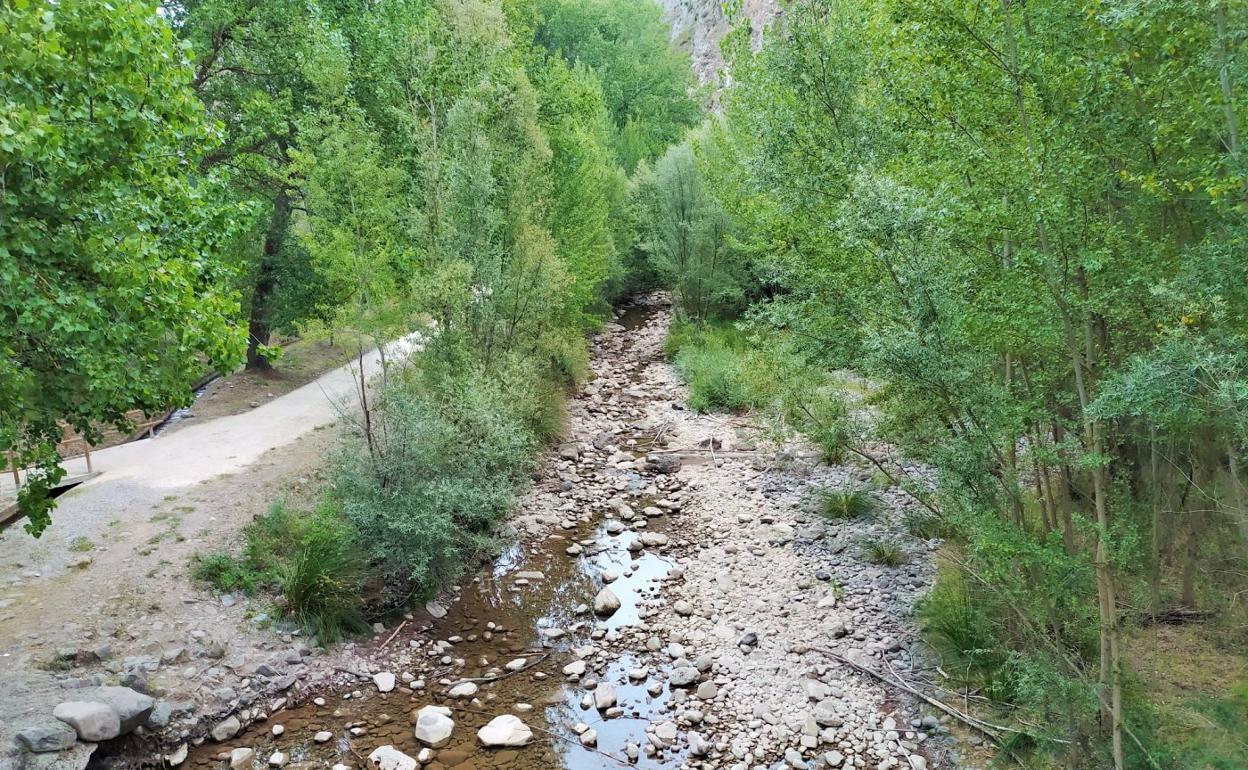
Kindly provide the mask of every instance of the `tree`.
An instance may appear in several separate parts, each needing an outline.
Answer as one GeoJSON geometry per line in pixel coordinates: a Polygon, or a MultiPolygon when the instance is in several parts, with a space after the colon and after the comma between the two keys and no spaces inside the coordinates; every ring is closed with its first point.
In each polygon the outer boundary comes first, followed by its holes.
{"type": "Polygon", "coordinates": [[[302,117],[341,98],[346,89],[350,70],[342,38],[316,4],[287,0],[185,0],[169,7],[171,23],[194,54],[192,86],[212,117],[223,126],[223,140],[200,161],[204,169],[229,168],[232,193],[239,200],[254,204],[263,212],[249,238],[239,243],[239,260],[246,265],[241,282],[248,319],[247,365],[249,369],[270,370],[267,351],[274,329],[293,329],[301,320],[326,319],[333,309],[324,294],[327,289],[292,230],[292,215],[301,182],[291,174],[289,153],[297,144],[302,117]]]}
{"type": "Polygon", "coordinates": [[[680,141],[684,133],[701,119],[702,110],[694,99],[695,82],[688,56],[677,51],[669,41],[670,29],[662,20],[659,6],[646,0],[541,0],[538,5],[542,19],[536,30],[536,41],[550,52],[564,57],[571,64],[583,64],[593,70],[601,83],[605,101],[614,129],[613,145],[617,159],[630,174],[640,161],[656,159],[670,145],[680,141]]]}
{"type": "Polygon", "coordinates": [[[100,422],[125,427],[127,410],[153,411],[187,403],[203,362],[229,369],[243,352],[233,265],[228,257],[247,210],[223,197],[221,177],[200,170],[203,156],[217,141],[192,88],[192,73],[169,27],[149,2],[124,0],[108,5],[31,0],[6,4],[0,11],[0,321],[0,449],[14,449],[19,464],[36,464],[18,498],[32,534],[38,535],[50,523],[48,490],[64,476],[55,450],[65,421],[89,440],[98,440],[100,422]]]}

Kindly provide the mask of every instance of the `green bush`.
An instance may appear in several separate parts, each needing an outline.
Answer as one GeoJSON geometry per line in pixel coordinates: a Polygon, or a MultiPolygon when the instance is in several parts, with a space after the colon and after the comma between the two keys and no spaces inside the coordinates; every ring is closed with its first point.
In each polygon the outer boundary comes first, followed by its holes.
{"type": "Polygon", "coordinates": [[[875,512],[875,500],[867,490],[842,490],[822,489],[817,493],[818,511],[821,516],[830,520],[860,519],[873,517],[875,512]]]}
{"type": "Polygon", "coordinates": [[[805,367],[794,367],[785,376],[786,385],[779,401],[779,408],[786,423],[803,434],[819,448],[821,462],[832,464],[844,461],[851,440],[850,413],[841,385],[825,375],[820,375],[805,367]]]}
{"type": "Polygon", "coordinates": [[[951,539],[955,533],[953,528],[950,524],[934,514],[924,510],[910,510],[903,516],[903,523],[908,532],[913,536],[922,540],[930,540],[938,538],[945,539],[951,539]]]}
{"type": "Polygon", "coordinates": [[[474,370],[449,371],[442,366],[392,381],[377,400],[373,417],[375,438],[372,451],[362,436],[351,437],[337,458],[335,498],[356,530],[369,562],[384,581],[383,606],[398,607],[410,597],[427,597],[460,575],[471,558],[493,547],[492,530],[512,505],[516,491],[529,479],[540,438],[551,431],[551,404],[559,403],[549,393],[533,396],[536,379],[525,381],[521,365],[499,377],[474,370]]]}
{"type": "Polygon", "coordinates": [[[689,388],[688,406],[699,412],[719,410],[741,412],[769,405],[775,397],[778,379],[772,369],[771,362],[765,354],[751,348],[748,338],[743,332],[731,325],[709,325],[679,324],[670,328],[665,348],[689,388]]]}
{"type": "Polygon", "coordinates": [[[193,556],[192,578],[206,582],[221,591],[241,591],[250,595],[265,589],[283,594],[280,611],[323,641],[333,641],[347,632],[366,627],[362,589],[366,581],[366,563],[358,547],[355,531],[333,506],[322,504],[314,513],[306,513],[277,501],[266,515],[258,517],[243,529],[244,545],[242,556],[219,553],[193,556]]]}
{"type": "Polygon", "coordinates": [[[250,568],[244,560],[226,553],[204,554],[197,553],[192,556],[191,575],[193,579],[207,583],[217,590],[223,592],[242,591],[250,595],[266,581],[266,575],[250,568]]]}
{"type": "Polygon", "coordinates": [[[292,554],[276,568],[287,612],[307,630],[323,641],[333,641],[347,633],[367,630],[361,589],[366,580],[366,563],[349,526],[342,520],[331,516],[320,515],[311,519],[292,554]]]}

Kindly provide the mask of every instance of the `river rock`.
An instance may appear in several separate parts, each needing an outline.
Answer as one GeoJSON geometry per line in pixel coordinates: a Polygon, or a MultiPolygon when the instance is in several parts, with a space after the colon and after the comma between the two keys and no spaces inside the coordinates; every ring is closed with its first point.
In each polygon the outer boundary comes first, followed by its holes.
{"type": "Polygon", "coordinates": [[[615,688],[611,684],[604,682],[600,682],[594,690],[594,699],[595,707],[600,711],[605,710],[615,705],[617,701],[617,696],[615,688]]]}
{"type": "Polygon", "coordinates": [[[221,742],[228,740],[238,734],[241,729],[241,723],[236,716],[232,715],[217,724],[211,729],[210,734],[214,741],[221,742]]]}
{"type": "Polygon", "coordinates": [[[473,682],[460,682],[452,687],[448,693],[450,697],[458,699],[466,699],[475,696],[479,690],[479,686],[473,682]]]}
{"type": "Polygon", "coordinates": [[[565,676],[582,676],[586,672],[587,666],[586,662],[583,660],[575,660],[563,667],[562,671],[565,676]]]}
{"type": "Polygon", "coordinates": [[[529,727],[517,717],[508,713],[496,717],[478,731],[477,736],[482,745],[488,747],[518,747],[527,745],[532,739],[533,735],[529,727]]]}
{"type": "Polygon", "coordinates": [[[370,763],[379,770],[416,770],[418,764],[416,759],[409,756],[390,745],[384,745],[374,750],[368,757],[370,763]]]}
{"type": "Polygon", "coordinates": [[[385,693],[390,692],[395,688],[396,682],[396,677],[393,673],[387,672],[381,672],[373,675],[373,680],[379,692],[385,693]]]}
{"type": "Polygon", "coordinates": [[[67,723],[60,721],[52,721],[46,723],[25,728],[17,732],[16,737],[17,743],[32,752],[36,753],[62,751],[73,746],[77,738],[76,730],[67,723]]]}
{"type": "Polygon", "coordinates": [[[127,734],[146,722],[153,711],[156,701],[150,696],[127,687],[109,686],[95,688],[84,693],[94,700],[98,700],[107,704],[119,715],[121,734],[127,734]]]}
{"type": "Polygon", "coordinates": [[[645,460],[645,469],[652,473],[663,475],[675,474],[681,469],[681,459],[674,454],[649,454],[645,460]]]}
{"type": "Polygon", "coordinates": [[[432,748],[440,748],[446,745],[450,740],[455,724],[444,707],[426,706],[417,711],[417,721],[415,729],[415,738],[423,744],[432,748]]]}
{"type": "Polygon", "coordinates": [[[121,733],[121,722],[118,713],[108,704],[97,701],[67,701],[54,707],[53,716],[73,728],[80,739],[84,741],[93,742],[115,738],[121,733]]]}
{"type": "Polygon", "coordinates": [[[268,766],[275,768],[282,768],[288,763],[288,755],[280,751],[274,751],[268,759],[268,766]]]}
{"type": "Polygon", "coordinates": [[[229,764],[232,770],[248,770],[252,766],[255,755],[254,749],[243,747],[233,749],[230,754],[229,764]]]}
{"type": "Polygon", "coordinates": [[[672,685],[678,687],[686,687],[691,685],[698,679],[699,673],[695,667],[691,666],[681,666],[673,669],[670,674],[669,680],[672,685]]]}
{"type": "Polygon", "coordinates": [[[313,740],[318,743],[326,743],[333,739],[333,733],[329,731],[319,731],[313,736],[313,740]]]}
{"type": "Polygon", "coordinates": [[[603,587],[595,597],[593,603],[593,608],[596,615],[603,616],[609,616],[615,613],[621,607],[621,602],[617,595],[608,587],[603,587]]]}
{"type": "Polygon", "coordinates": [[[182,742],[173,752],[164,755],[164,760],[169,766],[174,767],[181,765],[187,758],[189,754],[189,743],[182,742]]]}

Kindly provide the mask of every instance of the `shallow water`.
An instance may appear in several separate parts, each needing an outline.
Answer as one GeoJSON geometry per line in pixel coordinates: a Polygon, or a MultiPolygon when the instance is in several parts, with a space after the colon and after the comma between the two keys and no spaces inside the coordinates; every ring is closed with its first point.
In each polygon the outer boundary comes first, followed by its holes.
{"type": "MultiPolygon", "coordinates": [[[[592,707],[584,708],[583,698],[591,691],[563,676],[561,669],[575,658],[572,649],[593,643],[591,634],[638,623],[672,564],[652,549],[630,553],[628,547],[642,530],[662,531],[669,516],[645,519],[645,528],[608,535],[603,518],[526,544],[514,543],[472,580],[426,636],[433,640],[461,639],[445,654],[466,660],[464,667],[440,666],[437,655],[407,669],[429,682],[426,691],[410,691],[402,681],[392,693],[381,694],[369,680],[357,684],[358,699],[349,693],[327,694],[324,708],[309,703],[271,715],[229,742],[193,748],[185,768],[225,768],[229,750],[240,746],[256,749],[255,770],[265,767],[270,753],[279,750],[289,755],[288,769],[326,768],[340,762],[355,768],[367,767],[366,757],[375,747],[390,744],[414,758],[421,750],[413,731],[415,710],[430,703],[451,707],[456,726],[450,745],[438,750],[430,769],[591,770],[622,767],[626,742],[646,745],[645,728],[656,718],[669,697],[665,676],[662,690],[653,698],[647,691],[649,681],[630,683],[628,671],[649,665],[652,675],[667,667],[626,654],[615,658],[600,677],[614,685],[623,716],[609,719],[592,707]],[[484,749],[476,740],[476,731],[494,716],[514,712],[535,731],[533,743],[521,749],[484,749]],[[449,699],[439,681],[488,676],[520,656],[531,662],[546,654],[538,664],[494,681],[480,683],[479,704],[449,699]],[[620,576],[610,584],[622,605],[610,618],[598,619],[584,609],[602,586],[599,575],[608,568],[620,576]],[[597,731],[596,751],[581,746],[573,727],[580,723],[597,731]],[[321,729],[334,732],[334,739],[320,745],[311,737],[321,729]],[[566,634],[552,641],[541,630],[561,628],[566,634]],[[520,572],[541,572],[544,579],[517,578],[520,572]],[[574,542],[584,549],[577,557],[564,552],[574,542]],[[275,738],[270,731],[273,724],[282,724],[286,732],[275,738]],[[532,705],[532,710],[516,710],[517,703],[532,705]]],[[[630,504],[639,512],[651,502],[643,496],[644,480],[632,471],[616,471],[628,478],[630,504]]],[[[669,751],[650,759],[643,754],[636,767],[655,768],[678,763],[681,754],[669,751]]],[[[629,329],[645,324],[653,309],[628,309],[620,320],[629,329]]],[[[584,680],[596,679],[592,666],[584,680]]]]}

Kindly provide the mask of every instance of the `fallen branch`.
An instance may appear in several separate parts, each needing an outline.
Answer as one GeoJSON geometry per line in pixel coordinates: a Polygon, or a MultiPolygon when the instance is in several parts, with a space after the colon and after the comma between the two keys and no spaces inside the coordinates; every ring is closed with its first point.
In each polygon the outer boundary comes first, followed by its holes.
{"type": "Polygon", "coordinates": [[[999,746],[1003,746],[1003,740],[997,731],[1021,733],[1022,731],[982,721],[955,708],[921,692],[898,678],[894,679],[852,661],[831,650],[812,646],[810,649],[830,657],[859,672],[872,677],[885,684],[903,691],[923,701],[969,726],[988,737],[999,746]]]}
{"type": "Polygon", "coordinates": [[[386,640],[380,645],[379,649],[383,649],[387,647],[390,642],[399,634],[409,621],[405,619],[386,640]]]}
{"type": "Polygon", "coordinates": [[[538,656],[535,660],[518,669],[501,673],[497,675],[485,677],[465,678],[457,680],[452,687],[456,684],[468,682],[482,684],[497,681],[531,669],[541,664],[550,654],[549,650],[538,656]]]}

